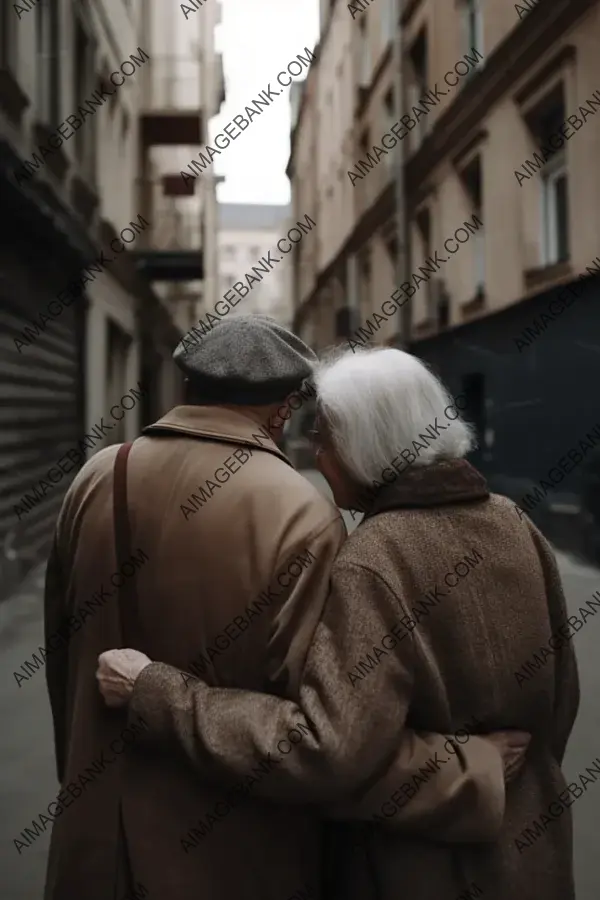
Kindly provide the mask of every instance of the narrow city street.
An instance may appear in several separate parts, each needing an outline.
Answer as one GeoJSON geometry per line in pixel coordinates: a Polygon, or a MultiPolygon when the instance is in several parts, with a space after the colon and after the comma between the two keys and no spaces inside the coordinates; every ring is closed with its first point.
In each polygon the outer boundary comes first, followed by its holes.
{"type": "MultiPolygon", "coordinates": [[[[19,855],[12,840],[48,805],[57,789],[54,771],[51,721],[46,692],[44,673],[41,668],[19,686],[13,674],[43,642],[42,601],[43,569],[38,569],[16,595],[0,605],[0,648],[1,652],[0,721],[4,722],[0,766],[0,807],[2,811],[0,826],[0,897],[4,900],[38,900],[42,895],[49,833],[42,835],[19,855]]],[[[598,621],[592,618],[575,638],[580,668],[582,701],[580,714],[565,762],[565,774],[575,776],[600,755],[600,716],[596,699],[600,694],[600,667],[597,661],[597,648],[600,631],[600,616],[598,621]]],[[[600,868],[597,863],[597,836],[600,825],[600,785],[591,784],[574,806],[576,861],[578,887],[577,900],[596,900],[600,894],[600,868]]],[[[570,608],[574,612],[600,588],[600,571],[580,564],[560,552],[558,557],[570,608]]],[[[321,489],[324,483],[318,474],[304,473],[321,489]]],[[[347,517],[349,528],[353,527],[351,518],[347,517]]]]}

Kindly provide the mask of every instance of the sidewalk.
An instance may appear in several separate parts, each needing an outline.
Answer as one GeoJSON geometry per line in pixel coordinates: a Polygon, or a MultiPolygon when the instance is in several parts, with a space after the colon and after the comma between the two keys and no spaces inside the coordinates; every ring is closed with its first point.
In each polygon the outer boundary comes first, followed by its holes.
{"type": "Polygon", "coordinates": [[[40,835],[20,856],[12,841],[46,807],[58,790],[55,773],[52,720],[46,691],[45,672],[41,669],[28,681],[18,685],[13,673],[43,645],[43,587],[44,565],[34,570],[14,595],[0,604],[0,720],[3,726],[0,762],[0,807],[3,813],[0,819],[0,896],[5,900],[37,900],[42,897],[50,832],[40,835]]]}

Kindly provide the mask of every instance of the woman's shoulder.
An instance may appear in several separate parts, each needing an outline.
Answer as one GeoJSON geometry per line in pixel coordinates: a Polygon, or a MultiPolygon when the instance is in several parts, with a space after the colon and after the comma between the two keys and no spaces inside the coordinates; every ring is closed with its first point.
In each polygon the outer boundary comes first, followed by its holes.
{"type": "MultiPolygon", "coordinates": [[[[363,519],[356,529],[348,536],[337,558],[337,563],[358,565],[367,568],[377,569],[380,561],[391,553],[397,558],[399,553],[410,560],[417,546],[436,538],[441,523],[438,518],[440,507],[422,507],[414,508],[392,509],[363,519]]],[[[499,494],[490,494],[486,501],[486,515],[496,521],[496,526],[505,530],[519,524],[523,518],[527,518],[522,509],[510,498],[499,494]]],[[[452,515],[452,507],[446,507],[446,512],[452,515]]]]}
{"type": "Polygon", "coordinates": [[[406,516],[398,516],[398,511],[390,511],[371,517],[364,518],[354,530],[347,537],[336,560],[336,565],[350,565],[377,569],[378,558],[387,551],[390,543],[397,544],[402,541],[404,526],[409,530],[410,526],[406,516]]]}

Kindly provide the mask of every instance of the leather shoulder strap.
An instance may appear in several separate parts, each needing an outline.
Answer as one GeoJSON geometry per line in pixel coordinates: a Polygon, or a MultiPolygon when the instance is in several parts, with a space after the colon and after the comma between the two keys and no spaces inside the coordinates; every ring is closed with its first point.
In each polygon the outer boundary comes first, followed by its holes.
{"type": "Polygon", "coordinates": [[[135,571],[132,575],[125,573],[124,564],[132,560],[132,540],[128,509],[127,472],[128,459],[132,442],[121,444],[115,459],[113,489],[113,508],[115,547],[118,570],[121,577],[121,584],[118,588],[118,603],[122,643],[124,647],[142,650],[142,639],[135,571]]]}

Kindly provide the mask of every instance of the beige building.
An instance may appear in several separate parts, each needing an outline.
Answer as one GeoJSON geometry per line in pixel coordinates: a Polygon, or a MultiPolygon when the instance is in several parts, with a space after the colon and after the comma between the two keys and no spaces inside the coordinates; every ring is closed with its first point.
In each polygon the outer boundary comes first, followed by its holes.
{"type": "MultiPolygon", "coordinates": [[[[239,281],[248,288],[248,292],[232,310],[232,314],[260,313],[271,316],[284,325],[291,325],[293,310],[289,281],[289,257],[276,248],[277,243],[288,232],[289,205],[242,204],[222,203],[218,205],[219,229],[217,239],[218,248],[219,296],[223,297],[239,281]],[[247,273],[250,277],[250,283],[246,278],[247,273]]],[[[292,248],[292,244],[288,242],[282,246],[292,248]]]]}
{"type": "Polygon", "coordinates": [[[184,333],[198,317],[203,308],[214,305],[218,277],[216,247],[217,216],[216,185],[221,179],[209,172],[201,179],[185,181],[181,173],[199,147],[207,142],[210,122],[226,99],[222,55],[216,51],[216,30],[221,21],[221,4],[216,0],[196,9],[195,4],[181,4],[180,10],[160,0],[145,0],[142,13],[142,34],[151,51],[152,59],[142,78],[142,123],[138,182],[142,207],[153,224],[146,241],[151,257],[149,263],[160,280],[155,283],[179,329],[184,333]]]}
{"type": "Polygon", "coordinates": [[[465,0],[444,4],[429,0],[404,0],[399,16],[395,0],[347,3],[322,2],[322,31],[316,58],[303,84],[292,141],[289,171],[293,187],[293,218],[312,208],[318,225],[312,245],[307,240],[294,258],[295,325],[306,338],[324,345],[348,336],[377,342],[418,341],[495,313],[583,274],[597,255],[597,221],[600,216],[600,175],[597,163],[600,140],[600,82],[597,49],[600,32],[600,4],[586,0],[542,0],[513,5],[497,0],[465,0]]]}
{"type": "Polygon", "coordinates": [[[188,13],[157,0],[46,0],[0,4],[0,385],[3,401],[0,449],[5,463],[0,481],[0,580],[6,590],[45,552],[64,493],[80,464],[106,444],[135,438],[143,426],[181,400],[183,379],[171,360],[172,348],[195,317],[206,284],[213,290],[216,279],[215,184],[205,183],[196,197],[182,196],[180,169],[204,141],[209,118],[218,110],[223,91],[222,67],[214,43],[220,7],[216,0],[188,13]]]}
{"type": "Polygon", "coordinates": [[[74,4],[66,0],[0,4],[0,382],[4,405],[0,443],[5,464],[2,478],[0,512],[0,574],[6,586],[44,554],[66,488],[80,464],[106,443],[134,438],[153,413],[176,399],[175,385],[162,376],[177,330],[150,284],[139,272],[137,255],[151,224],[141,213],[136,180],[141,80],[151,58],[140,33],[143,4],[138,0],[95,0],[74,4]]]}

